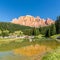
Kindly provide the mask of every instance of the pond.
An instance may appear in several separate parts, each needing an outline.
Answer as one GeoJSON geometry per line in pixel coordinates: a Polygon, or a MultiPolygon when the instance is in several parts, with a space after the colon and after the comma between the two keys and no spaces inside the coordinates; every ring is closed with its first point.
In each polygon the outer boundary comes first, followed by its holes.
{"type": "Polygon", "coordinates": [[[17,55],[12,52],[14,51],[10,51],[6,52],[0,52],[0,60],[30,60],[30,57],[19,55],[21,54],[17,55]]]}
{"type": "Polygon", "coordinates": [[[41,54],[45,53],[46,52],[51,50],[51,48],[47,47],[43,45],[44,46],[41,46],[37,44],[36,45],[32,45],[20,48],[12,50],[13,51],[1,52],[0,53],[0,60],[37,60],[41,58],[41,54]]]}
{"type": "Polygon", "coordinates": [[[52,51],[50,50],[54,49],[58,46],[60,46],[60,42],[54,41],[56,40],[49,40],[37,41],[37,40],[33,42],[31,42],[24,40],[26,41],[22,43],[20,42],[19,41],[18,39],[18,41],[19,43],[15,42],[11,42],[6,44],[6,43],[1,45],[0,48],[0,60],[41,60],[41,57],[48,51],[52,51]],[[48,43],[47,44],[47,42],[48,42],[48,43]]]}

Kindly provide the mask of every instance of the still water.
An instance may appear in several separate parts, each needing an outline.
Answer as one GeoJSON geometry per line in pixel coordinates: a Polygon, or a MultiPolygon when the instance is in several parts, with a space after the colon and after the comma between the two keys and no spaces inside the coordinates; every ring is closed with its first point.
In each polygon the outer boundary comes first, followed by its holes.
{"type": "Polygon", "coordinates": [[[17,55],[12,52],[14,51],[9,51],[7,52],[0,52],[0,60],[31,60],[31,57],[25,56],[19,55],[21,54],[17,55]]]}
{"type": "Polygon", "coordinates": [[[0,60],[39,60],[37,59],[42,60],[40,59],[43,54],[44,53],[51,50],[52,49],[48,47],[43,45],[41,46],[37,44],[34,46],[32,45],[20,48],[12,50],[13,51],[0,52],[0,60]]]}

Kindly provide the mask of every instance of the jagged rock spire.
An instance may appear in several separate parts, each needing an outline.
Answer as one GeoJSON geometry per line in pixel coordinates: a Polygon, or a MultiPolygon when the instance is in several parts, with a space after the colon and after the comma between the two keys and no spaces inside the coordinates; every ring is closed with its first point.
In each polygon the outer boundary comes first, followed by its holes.
{"type": "Polygon", "coordinates": [[[49,18],[48,17],[45,21],[45,19],[41,19],[39,16],[35,17],[34,17],[30,15],[25,15],[27,16],[22,16],[17,19],[18,18],[13,19],[12,22],[13,23],[23,25],[33,27],[45,26],[50,25],[55,22],[51,19],[49,18]]]}

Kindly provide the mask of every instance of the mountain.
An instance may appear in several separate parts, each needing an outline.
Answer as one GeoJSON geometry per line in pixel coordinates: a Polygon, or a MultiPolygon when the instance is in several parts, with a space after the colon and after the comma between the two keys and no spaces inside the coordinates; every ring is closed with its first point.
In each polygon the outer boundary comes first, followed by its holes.
{"type": "Polygon", "coordinates": [[[35,17],[34,17],[30,15],[25,15],[27,16],[20,16],[17,20],[17,18],[12,19],[12,23],[17,24],[23,25],[26,26],[34,27],[45,26],[53,24],[54,22],[52,19],[48,18],[45,20],[46,19],[41,19],[39,16],[35,17]]]}

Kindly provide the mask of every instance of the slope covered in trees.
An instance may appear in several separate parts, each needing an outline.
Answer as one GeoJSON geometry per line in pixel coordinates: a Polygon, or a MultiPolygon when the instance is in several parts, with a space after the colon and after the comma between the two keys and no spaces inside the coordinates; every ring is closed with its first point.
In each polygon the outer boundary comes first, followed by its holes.
{"type": "Polygon", "coordinates": [[[3,36],[13,35],[19,35],[21,31],[22,32],[25,33],[23,34],[27,34],[24,32],[27,32],[25,31],[33,28],[30,27],[21,25],[15,24],[8,22],[0,22],[0,36],[1,36],[5,37],[3,36]],[[11,34],[11,33],[12,33],[13,34],[11,34]]]}
{"type": "Polygon", "coordinates": [[[0,30],[3,30],[1,31],[5,30],[9,30],[9,32],[20,31],[18,30],[24,31],[26,29],[31,29],[31,27],[24,26],[16,24],[11,23],[7,22],[9,23],[5,22],[0,22],[0,30]]]}
{"type": "Polygon", "coordinates": [[[56,22],[56,30],[57,34],[60,34],[60,16],[58,16],[56,22]]]}
{"type": "Polygon", "coordinates": [[[55,24],[52,24],[48,26],[40,27],[38,28],[25,26],[11,23],[9,22],[0,22],[0,36],[4,36],[2,37],[7,36],[10,34],[11,35],[10,33],[15,33],[12,35],[16,34],[14,35],[20,35],[22,33],[25,35],[37,35],[42,34],[46,36],[44,37],[49,37],[56,34],[60,34],[60,15],[55,22],[55,24]]]}

